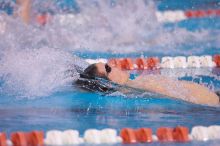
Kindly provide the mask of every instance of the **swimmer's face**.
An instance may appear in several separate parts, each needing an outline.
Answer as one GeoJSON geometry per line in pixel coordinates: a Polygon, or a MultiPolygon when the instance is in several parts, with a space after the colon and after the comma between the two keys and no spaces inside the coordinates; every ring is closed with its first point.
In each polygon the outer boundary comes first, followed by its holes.
{"type": "Polygon", "coordinates": [[[103,77],[103,76],[108,78],[110,80],[114,82],[119,84],[123,84],[127,82],[129,78],[129,74],[126,72],[125,72],[118,68],[112,66],[108,64],[98,63],[96,64],[98,75],[102,77],[103,77]]]}

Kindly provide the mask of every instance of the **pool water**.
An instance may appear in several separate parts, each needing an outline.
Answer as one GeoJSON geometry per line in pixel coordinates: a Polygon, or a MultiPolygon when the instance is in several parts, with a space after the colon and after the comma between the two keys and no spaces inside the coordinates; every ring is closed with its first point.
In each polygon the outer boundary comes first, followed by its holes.
{"type": "MultiPolygon", "coordinates": [[[[142,127],[148,127],[152,128],[155,134],[156,129],[163,126],[174,127],[178,125],[186,126],[190,128],[199,125],[207,126],[214,125],[220,125],[220,107],[213,107],[193,104],[161,96],[156,98],[145,93],[140,94],[126,95],[117,92],[109,95],[104,95],[100,93],[93,93],[80,90],[71,83],[77,78],[68,75],[67,70],[73,68],[72,63],[85,67],[85,63],[77,58],[97,58],[126,57],[155,56],[200,55],[213,55],[219,53],[220,46],[219,41],[220,18],[203,18],[186,20],[178,23],[156,24],[157,27],[152,24],[140,25],[141,32],[129,34],[139,43],[122,43],[116,42],[111,38],[111,34],[104,33],[107,38],[97,37],[103,32],[91,24],[85,24],[81,25],[83,28],[65,24],[65,29],[61,27],[62,25],[52,23],[43,28],[34,25],[24,27],[22,23],[17,23],[17,20],[6,19],[8,23],[7,28],[7,34],[0,34],[0,72],[0,131],[6,131],[8,134],[14,131],[28,131],[36,129],[46,131],[54,129],[62,130],[71,129],[79,130],[81,137],[85,130],[92,128],[100,129],[107,128],[113,128],[119,130],[125,127],[137,128],[142,127]],[[96,31],[91,31],[90,28],[97,29],[97,35],[93,35],[96,31]],[[147,33],[142,33],[143,29],[147,29],[147,33]],[[168,38],[162,39],[163,33],[168,38]],[[77,40],[80,44],[75,43],[71,40],[77,40]],[[113,47],[111,49],[109,41],[112,42],[113,47]],[[145,38],[147,43],[141,43],[145,38]],[[117,46],[120,50],[114,50],[117,46]],[[88,30],[90,34],[84,33],[88,30]],[[85,41],[80,40],[81,36],[85,41]],[[88,49],[82,49],[80,45],[84,48],[88,49]],[[90,44],[92,49],[89,48],[90,44]]],[[[176,69],[160,70],[165,74],[187,80],[204,84],[214,90],[220,90],[219,69],[206,69],[202,70],[196,69],[190,69],[191,75],[178,75],[179,72],[183,73],[189,71],[176,69]],[[209,74],[204,73],[204,70],[209,72],[209,74]]],[[[156,8],[160,10],[191,9],[219,8],[219,0],[191,2],[159,0],[157,1],[152,1],[147,6],[149,13],[154,13],[156,8]]],[[[218,145],[219,141],[209,141],[207,142],[193,142],[182,144],[175,143],[171,144],[154,143],[151,145],[218,145]]],[[[128,34],[116,29],[117,27],[111,24],[112,30],[117,37],[116,38],[123,40],[128,34]],[[121,32],[122,36],[118,36],[121,32]]],[[[126,29],[136,32],[136,26],[130,27],[126,29]]],[[[154,22],[154,16],[146,16],[154,22]]],[[[134,71],[130,73],[138,75],[142,73],[134,71]]],[[[106,14],[110,14],[102,9],[102,13],[106,14]]],[[[101,28],[105,28],[102,24],[98,24],[101,28]]],[[[89,5],[81,4],[86,6],[90,10],[89,5]]],[[[109,15],[108,19],[113,18],[109,15]]],[[[62,8],[64,4],[60,4],[62,8]]]]}

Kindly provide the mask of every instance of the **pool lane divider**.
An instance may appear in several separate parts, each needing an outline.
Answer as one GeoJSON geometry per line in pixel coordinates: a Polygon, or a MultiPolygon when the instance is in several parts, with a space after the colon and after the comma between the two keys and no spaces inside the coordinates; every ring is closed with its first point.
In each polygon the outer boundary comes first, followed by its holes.
{"type": "Polygon", "coordinates": [[[217,67],[220,67],[220,55],[215,55],[213,61],[214,59],[214,63],[215,62],[217,67]]]}
{"type": "Polygon", "coordinates": [[[15,132],[11,133],[10,140],[7,140],[6,133],[0,133],[0,146],[32,146],[55,145],[74,145],[86,143],[89,144],[110,144],[121,143],[126,144],[149,143],[157,142],[166,143],[184,143],[192,141],[220,140],[220,126],[216,125],[213,125],[208,127],[202,126],[197,126],[193,127],[190,134],[188,128],[183,126],[178,126],[173,128],[171,127],[159,127],[156,131],[155,136],[151,128],[140,128],[136,129],[130,128],[125,128],[121,129],[118,135],[116,130],[108,128],[100,130],[94,129],[89,129],[85,131],[83,137],[79,137],[79,132],[76,130],[68,130],[64,131],[54,130],[47,131],[44,138],[44,131],[19,132],[15,132]]]}
{"type": "Polygon", "coordinates": [[[158,140],[164,142],[174,142],[172,141],[179,142],[188,142],[189,140],[189,132],[188,128],[180,126],[173,128],[168,127],[164,127],[158,128],[156,133],[157,133],[158,140]]]}
{"type": "Polygon", "coordinates": [[[220,10],[218,9],[211,9],[207,10],[189,10],[183,11],[179,10],[173,11],[169,10],[165,11],[157,11],[156,14],[157,20],[160,22],[176,22],[185,20],[193,18],[200,18],[215,17],[219,17],[220,15],[220,10]]]}
{"type": "Polygon", "coordinates": [[[40,145],[39,146],[44,144],[44,133],[41,131],[33,131],[31,132],[15,132],[11,133],[11,142],[13,146],[36,146],[40,145]]]}
{"type": "MultiPolygon", "coordinates": [[[[171,11],[173,10],[161,11],[155,11],[155,14],[158,21],[163,23],[170,22],[172,23],[194,18],[199,18],[216,17],[220,17],[220,9],[210,9],[206,10],[188,10],[184,11],[180,10],[171,11]]],[[[45,14],[38,14],[36,17],[36,22],[41,25],[44,25],[49,22],[53,19],[63,24],[71,22],[76,23],[89,23],[89,18],[86,16],[81,15],[80,17],[80,21],[81,22],[77,21],[77,15],[73,14],[60,14],[52,15],[48,13],[47,14],[43,13],[45,14]]]]}
{"type": "MultiPolygon", "coordinates": [[[[173,11],[169,10],[165,11],[156,11],[155,14],[158,21],[163,23],[170,22],[172,23],[194,18],[199,18],[216,17],[220,17],[220,9],[211,9],[207,10],[188,10],[184,11],[180,10],[173,11]]],[[[73,14],[60,14],[52,15],[48,13],[40,13],[36,15],[35,21],[36,23],[42,26],[46,25],[48,23],[49,25],[49,22],[54,20],[56,23],[57,21],[62,24],[70,23],[70,22],[78,24],[79,23],[89,23],[89,18],[86,16],[81,15],[80,18],[80,20],[77,19],[77,15],[73,14]]],[[[5,32],[5,27],[6,23],[0,21],[0,34],[5,32]]]]}
{"type": "Polygon", "coordinates": [[[2,133],[4,132],[0,133],[0,146],[6,146],[7,144],[7,140],[6,133],[2,133]]]}
{"type": "Polygon", "coordinates": [[[200,56],[189,56],[187,57],[183,56],[179,56],[173,57],[167,56],[160,58],[156,57],[138,58],[116,58],[106,59],[102,58],[98,59],[86,59],[86,61],[90,64],[101,62],[102,63],[107,63],[111,65],[119,68],[123,70],[147,70],[145,69],[151,70],[163,68],[168,68],[172,69],[177,68],[203,68],[210,67],[208,68],[220,67],[220,55],[213,55],[215,56],[207,55],[204,55],[200,56]]]}
{"type": "Polygon", "coordinates": [[[137,141],[141,143],[146,143],[153,142],[153,140],[152,129],[148,128],[140,128],[136,130],[135,133],[137,141]]]}

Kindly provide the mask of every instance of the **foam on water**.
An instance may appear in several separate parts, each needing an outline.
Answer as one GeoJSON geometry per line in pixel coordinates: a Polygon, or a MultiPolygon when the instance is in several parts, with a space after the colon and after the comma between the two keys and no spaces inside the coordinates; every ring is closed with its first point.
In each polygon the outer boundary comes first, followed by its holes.
{"type": "Polygon", "coordinates": [[[55,48],[50,46],[47,42],[44,41],[44,37],[48,34],[38,28],[31,26],[26,26],[18,20],[13,20],[9,17],[5,17],[5,22],[7,22],[5,30],[5,33],[1,35],[2,39],[0,41],[0,77],[2,81],[1,89],[1,93],[7,94],[14,95],[18,97],[27,97],[32,98],[38,96],[42,96],[50,94],[56,91],[61,87],[71,85],[73,81],[77,78],[77,74],[74,70],[74,63],[80,66],[86,66],[85,62],[79,63],[82,61],[77,57],[72,55],[72,53],[64,49],[55,48]]]}
{"type": "MultiPolygon", "coordinates": [[[[118,1],[106,0],[77,0],[80,11],[71,15],[71,19],[61,19],[57,14],[46,26],[41,27],[34,24],[28,25],[23,24],[19,18],[15,18],[11,16],[1,15],[0,22],[0,64],[1,92],[8,94],[12,94],[21,97],[32,97],[48,95],[58,90],[62,87],[70,85],[70,82],[77,78],[67,73],[69,69],[74,70],[73,63],[85,67],[85,62],[72,55],[72,51],[87,49],[94,51],[100,51],[117,53],[136,52],[145,51],[164,52],[163,55],[172,53],[183,52],[182,54],[189,54],[203,51],[206,47],[210,47],[214,46],[216,48],[220,47],[219,38],[215,34],[219,34],[219,30],[211,30],[189,31],[184,28],[175,27],[172,29],[165,27],[157,21],[155,16],[156,8],[155,4],[151,1],[137,0],[122,0],[118,1]],[[194,50],[196,47],[201,49],[194,50]],[[185,48],[190,45],[189,49],[185,48]]],[[[43,3],[48,9],[54,5],[53,1],[48,1],[43,3]]],[[[34,2],[33,8],[34,13],[40,7],[39,3],[34,2]]]]}
{"type": "Polygon", "coordinates": [[[175,27],[171,29],[165,27],[157,21],[155,14],[156,10],[155,4],[151,1],[138,0],[134,1],[130,0],[129,1],[123,0],[113,2],[112,0],[96,0],[92,1],[86,0],[78,0],[77,2],[80,8],[80,12],[74,15],[74,17],[67,17],[67,19],[63,19],[55,17],[56,19],[49,24],[59,28],[60,35],[64,38],[66,38],[66,44],[70,44],[74,49],[83,48],[87,48],[93,51],[110,51],[114,53],[136,52],[145,51],[149,51],[160,52],[166,50],[165,54],[175,53],[190,54],[193,52],[197,53],[202,52],[207,48],[215,47],[216,48],[220,47],[219,40],[214,34],[219,34],[219,30],[198,30],[193,32],[183,28],[175,27]]]}
{"type": "Polygon", "coordinates": [[[17,52],[11,49],[8,49],[6,54],[4,54],[1,60],[0,72],[1,78],[5,81],[3,82],[2,91],[10,94],[14,94],[19,97],[23,96],[28,97],[43,96],[59,90],[59,88],[69,85],[71,85],[73,81],[77,78],[77,74],[74,70],[73,64],[77,62],[76,59],[72,55],[62,51],[50,48],[46,47],[32,50],[24,49],[17,52]]]}

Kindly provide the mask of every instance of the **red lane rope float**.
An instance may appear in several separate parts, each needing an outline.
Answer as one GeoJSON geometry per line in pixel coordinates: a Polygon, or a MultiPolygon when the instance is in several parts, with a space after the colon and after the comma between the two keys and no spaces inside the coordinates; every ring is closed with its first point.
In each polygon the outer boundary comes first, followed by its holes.
{"type": "Polygon", "coordinates": [[[123,141],[123,143],[128,144],[140,142],[141,143],[148,143],[153,141],[152,134],[152,130],[149,128],[141,128],[134,130],[136,129],[127,128],[125,128],[121,130],[120,135],[123,141]]]}
{"type": "Polygon", "coordinates": [[[119,68],[121,69],[128,70],[133,70],[134,68],[133,62],[132,59],[128,58],[123,58],[125,59],[110,59],[108,60],[108,64],[119,68]]]}
{"type": "Polygon", "coordinates": [[[170,142],[174,141],[173,134],[173,128],[165,127],[160,127],[162,128],[158,128],[156,134],[158,138],[159,141],[164,142],[170,142]]]}
{"type": "Polygon", "coordinates": [[[126,58],[121,60],[121,65],[122,69],[131,70],[133,70],[134,69],[133,62],[131,58],[126,58]]]}
{"type": "Polygon", "coordinates": [[[41,131],[33,131],[28,133],[22,132],[16,132],[11,134],[11,140],[13,144],[13,146],[43,146],[44,144],[44,133],[41,131]]]}
{"type": "Polygon", "coordinates": [[[199,10],[195,11],[191,10],[189,10],[185,12],[185,14],[188,18],[197,17],[205,17],[206,15],[205,11],[199,10]]]}
{"type": "Polygon", "coordinates": [[[220,67],[220,55],[215,55],[213,60],[216,64],[217,67],[220,67]]]}
{"type": "Polygon", "coordinates": [[[189,129],[186,127],[180,126],[178,126],[174,128],[164,127],[162,127],[157,129],[157,134],[156,132],[159,141],[166,142],[170,142],[174,141],[179,142],[188,142],[189,140],[189,129]]]}
{"type": "Polygon", "coordinates": [[[109,59],[108,62],[109,65],[116,67],[117,62],[115,61],[118,59],[111,58],[113,59],[109,59]]]}
{"type": "Polygon", "coordinates": [[[220,10],[187,10],[189,11],[185,11],[185,15],[189,18],[197,18],[201,17],[216,16],[220,16],[220,10]]]}
{"type": "Polygon", "coordinates": [[[135,131],[137,141],[141,143],[148,143],[153,141],[152,134],[152,129],[148,128],[139,128],[141,129],[137,129],[136,132],[135,131]]]}
{"type": "Polygon", "coordinates": [[[0,133],[0,146],[6,146],[7,144],[6,140],[7,141],[6,133],[0,133]]]}
{"type": "Polygon", "coordinates": [[[154,69],[159,68],[160,63],[160,59],[156,57],[152,57],[148,58],[139,58],[135,59],[134,63],[133,60],[130,58],[118,59],[114,58],[116,59],[110,59],[108,60],[108,64],[113,65],[111,66],[117,67],[121,69],[128,70],[133,70],[135,69],[134,64],[136,64],[136,69],[140,70],[149,69],[154,69]]]}
{"type": "Polygon", "coordinates": [[[118,67],[118,68],[122,69],[122,67],[120,59],[109,59],[108,62],[108,64],[114,66],[114,67],[118,67]]]}
{"type": "Polygon", "coordinates": [[[155,57],[151,57],[146,59],[147,67],[148,69],[152,69],[159,68],[160,60],[159,58],[155,57]]]}
{"type": "Polygon", "coordinates": [[[125,128],[121,130],[120,135],[122,139],[124,144],[127,144],[136,143],[137,141],[135,133],[135,130],[131,128],[125,128]]]}
{"type": "Polygon", "coordinates": [[[188,137],[189,133],[189,129],[186,127],[180,126],[178,126],[174,128],[173,131],[173,137],[175,141],[180,142],[188,142],[189,140],[189,135],[188,137]]]}
{"type": "Polygon", "coordinates": [[[27,133],[27,142],[29,146],[43,146],[44,144],[44,135],[43,131],[34,131],[27,133]]]}
{"type": "Polygon", "coordinates": [[[138,70],[142,70],[147,69],[147,68],[144,58],[138,58],[135,60],[135,65],[136,63],[137,67],[138,70]]]}
{"type": "Polygon", "coordinates": [[[122,60],[118,59],[114,60],[116,61],[116,67],[122,69],[123,69],[123,64],[122,60]]]}
{"type": "Polygon", "coordinates": [[[11,140],[13,144],[13,146],[28,146],[27,139],[26,138],[26,134],[23,132],[14,132],[16,133],[12,133],[11,136],[11,140]]]}
{"type": "Polygon", "coordinates": [[[220,15],[220,10],[207,10],[206,12],[209,16],[212,15],[210,16],[215,15],[220,15]]]}

